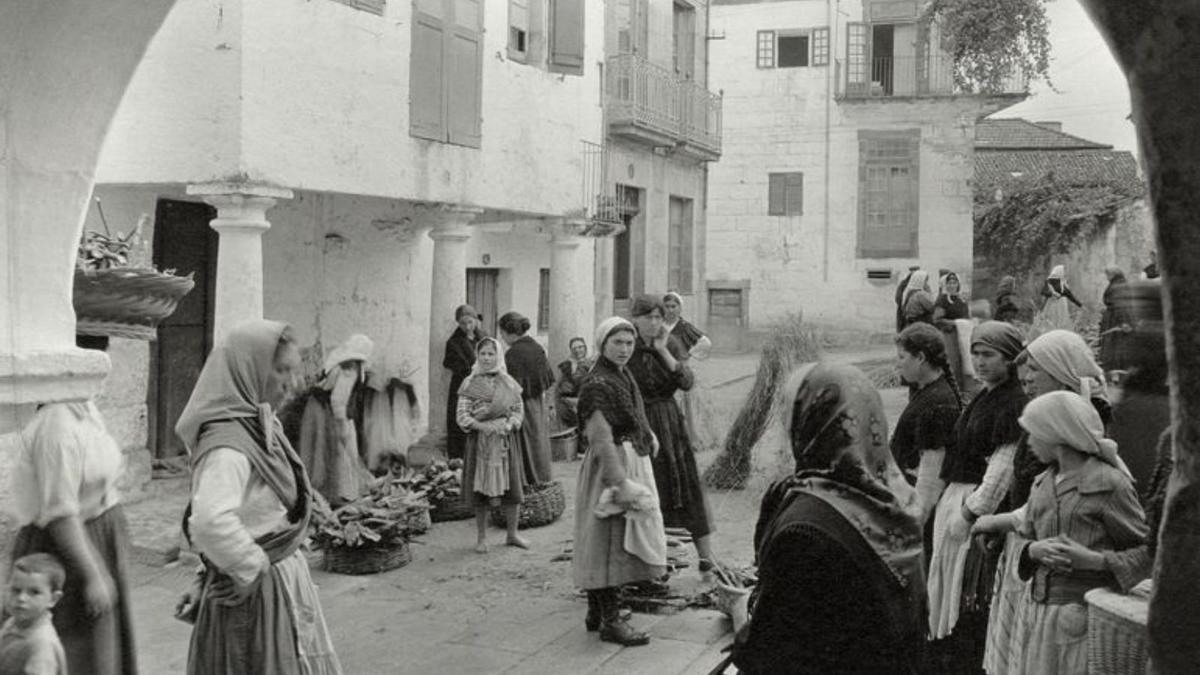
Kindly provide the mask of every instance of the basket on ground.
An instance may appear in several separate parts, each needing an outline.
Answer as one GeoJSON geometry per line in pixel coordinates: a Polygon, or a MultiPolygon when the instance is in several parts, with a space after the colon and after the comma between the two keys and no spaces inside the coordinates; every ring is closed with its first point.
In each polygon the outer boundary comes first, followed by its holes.
{"type": "Polygon", "coordinates": [[[155,339],[157,324],[173,312],[182,298],[195,286],[191,275],[181,277],[146,268],[114,267],[105,269],[76,269],[73,288],[73,303],[77,317],[76,332],[80,334],[122,337],[137,339],[155,339]]]}
{"type": "Polygon", "coordinates": [[[429,514],[433,523],[464,520],[474,516],[474,507],[465,501],[458,495],[435,502],[429,514]]]}
{"type": "Polygon", "coordinates": [[[575,457],[577,445],[577,431],[576,427],[570,427],[554,433],[550,437],[552,461],[566,461],[575,457]]]}
{"type": "MultiPolygon", "coordinates": [[[[523,502],[519,507],[518,528],[522,529],[545,526],[557,520],[565,510],[565,493],[561,482],[555,481],[550,483],[526,487],[523,502]]],[[[498,527],[507,527],[507,522],[502,508],[492,509],[491,516],[491,523],[498,527]]]]}
{"type": "Polygon", "coordinates": [[[1149,657],[1147,630],[1148,603],[1145,599],[1122,594],[1100,587],[1088,592],[1085,596],[1088,607],[1088,672],[1094,675],[1141,675],[1145,672],[1149,657]]]}
{"type": "Polygon", "coordinates": [[[409,543],[405,541],[383,546],[359,547],[331,547],[326,549],[324,559],[325,569],[330,572],[354,575],[374,574],[398,568],[411,562],[412,556],[409,543]]]}

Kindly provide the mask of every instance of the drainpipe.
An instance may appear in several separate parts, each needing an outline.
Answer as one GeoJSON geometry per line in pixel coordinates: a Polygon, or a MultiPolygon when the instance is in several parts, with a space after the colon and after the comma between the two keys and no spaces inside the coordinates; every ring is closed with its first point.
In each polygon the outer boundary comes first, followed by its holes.
{"type": "Polygon", "coordinates": [[[827,0],[827,25],[829,26],[830,56],[827,75],[827,85],[824,127],[824,206],[823,239],[823,282],[829,282],[829,257],[831,218],[830,210],[831,164],[831,119],[837,67],[837,29],[835,0],[827,0]]]}
{"type": "MultiPolygon", "coordinates": [[[[702,328],[707,330],[708,310],[706,281],[707,265],[707,242],[709,179],[709,162],[702,162],[702,176],[701,197],[704,216],[704,258],[698,266],[698,278],[693,281],[699,287],[694,289],[693,296],[696,300],[696,307],[692,310],[695,317],[703,316],[702,328]]],[[[705,91],[709,91],[710,73],[709,75],[710,53],[711,13],[712,1],[705,2],[705,20],[703,41],[704,49],[704,80],[703,84],[705,91]]]]}

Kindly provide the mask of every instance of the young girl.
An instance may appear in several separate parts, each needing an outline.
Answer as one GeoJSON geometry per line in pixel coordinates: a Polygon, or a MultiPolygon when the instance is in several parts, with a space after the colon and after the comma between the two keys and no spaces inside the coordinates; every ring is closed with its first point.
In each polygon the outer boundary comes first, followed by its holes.
{"type": "Polygon", "coordinates": [[[517,434],[523,422],[523,409],[520,386],[505,370],[498,341],[493,338],[483,338],[476,345],[474,366],[458,391],[456,418],[458,425],[468,434],[463,475],[463,495],[475,509],[477,532],[476,553],[487,553],[486,526],[488,507],[503,503],[506,513],[507,545],[528,549],[528,541],[517,534],[519,504],[523,501],[524,473],[517,434]]]}
{"type": "Polygon", "coordinates": [[[1092,404],[1074,392],[1056,391],[1039,396],[1026,406],[1019,423],[1028,433],[1031,450],[1050,467],[1035,480],[1027,503],[1016,519],[1009,513],[981,519],[981,529],[1012,529],[1032,541],[1021,553],[1020,577],[1030,582],[1027,600],[1021,608],[1011,640],[1024,648],[1012,651],[1007,667],[1008,673],[1079,673],[1087,671],[1087,618],[1084,594],[1093,588],[1112,585],[1127,590],[1150,574],[1150,558],[1145,543],[1148,530],[1132,481],[1113,441],[1104,438],[1102,420],[1092,404]]]}

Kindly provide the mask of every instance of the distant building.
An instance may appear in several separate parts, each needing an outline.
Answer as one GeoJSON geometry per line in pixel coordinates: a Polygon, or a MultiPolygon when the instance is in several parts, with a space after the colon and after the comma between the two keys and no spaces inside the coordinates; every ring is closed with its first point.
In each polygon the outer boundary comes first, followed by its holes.
{"type": "MultiPolygon", "coordinates": [[[[1104,226],[1098,233],[1067,254],[1046,256],[1027,279],[1020,279],[1027,294],[1034,296],[1053,264],[1065,264],[1067,280],[1075,295],[1084,303],[1098,305],[1107,282],[1103,271],[1110,266],[1122,267],[1130,279],[1138,278],[1154,246],[1153,221],[1143,198],[1145,189],[1136,158],[1130,152],[1114,150],[1112,146],[1087,140],[1064,132],[1060,122],[1036,122],[1015,118],[981,120],[976,127],[975,156],[975,185],[978,199],[984,202],[1003,199],[1009,186],[1033,183],[1050,177],[1063,186],[1109,186],[1129,196],[1105,216],[1104,226]]],[[[977,290],[990,297],[999,279],[1010,272],[993,265],[988,251],[977,248],[975,252],[975,278],[977,290]]]]}
{"type": "Polygon", "coordinates": [[[969,288],[972,259],[972,153],[976,120],[1024,99],[1025,79],[1016,76],[992,93],[969,93],[955,82],[952,58],[939,48],[938,27],[920,18],[918,1],[875,1],[830,3],[819,0],[760,1],[716,0],[712,6],[711,86],[724,94],[724,157],[710,171],[708,233],[705,277],[709,331],[733,337],[760,330],[784,313],[802,311],[807,320],[847,338],[894,330],[894,290],[900,276],[915,263],[935,272],[944,267],[959,272],[969,288]]]}

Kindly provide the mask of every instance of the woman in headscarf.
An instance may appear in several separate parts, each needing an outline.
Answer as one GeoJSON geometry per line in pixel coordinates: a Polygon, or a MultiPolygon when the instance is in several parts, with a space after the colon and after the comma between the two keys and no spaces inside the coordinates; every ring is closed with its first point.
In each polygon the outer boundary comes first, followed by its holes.
{"type": "Polygon", "coordinates": [[[466,436],[456,422],[457,408],[457,392],[463,380],[470,374],[475,356],[475,344],[484,336],[480,324],[480,315],[472,306],[464,304],[455,309],[455,320],[458,326],[446,342],[443,367],[450,371],[451,376],[448,388],[446,414],[447,444],[447,457],[451,459],[461,459],[465,451],[466,436]]]}
{"type": "Polygon", "coordinates": [[[362,435],[365,371],[373,350],[373,344],[365,335],[357,334],[330,352],[324,364],[322,381],[310,391],[305,402],[295,446],[309,474],[312,487],[334,506],[357,499],[370,489],[371,476],[360,454],[359,440],[362,435]]]}
{"type": "Polygon", "coordinates": [[[1034,453],[1050,467],[1035,480],[1028,501],[1018,518],[997,517],[997,521],[1012,525],[1029,543],[1020,550],[1020,577],[1030,583],[1014,629],[1008,663],[999,673],[1073,674],[1087,672],[1087,611],[1083,595],[1092,588],[1116,585],[1126,592],[1151,573],[1145,541],[1149,530],[1130,477],[1114,442],[1105,438],[1101,418],[1089,401],[1074,392],[1054,391],[1030,401],[1020,419],[1034,453]]]}
{"type": "MultiPolygon", "coordinates": [[[[687,354],[687,359],[706,360],[712,345],[710,338],[680,315],[683,304],[682,296],[675,292],[668,292],[663,296],[664,318],[664,328],[680,342],[687,354]]],[[[677,395],[677,400],[683,413],[689,436],[694,443],[700,439],[694,423],[697,415],[696,399],[693,395],[692,390],[681,390],[677,395]]]]}
{"type": "Polygon", "coordinates": [[[912,273],[907,283],[902,304],[902,308],[904,319],[904,327],[920,322],[932,324],[935,304],[935,299],[930,289],[928,272],[921,270],[917,270],[912,273]]]}
{"type": "Polygon", "coordinates": [[[1125,273],[1119,267],[1110,267],[1105,270],[1108,282],[1102,297],[1104,308],[1100,324],[1100,361],[1106,371],[1124,371],[1127,367],[1125,349],[1127,331],[1131,329],[1131,321],[1124,311],[1122,304],[1117,302],[1118,291],[1127,283],[1125,273]]]}
{"type": "Polygon", "coordinates": [[[1082,304],[1077,300],[1065,282],[1065,269],[1063,265],[1054,266],[1042,288],[1041,295],[1044,299],[1042,308],[1035,322],[1040,332],[1056,329],[1071,329],[1075,326],[1070,314],[1069,302],[1081,308],[1082,304]]]}
{"type": "Polygon", "coordinates": [[[528,333],[531,326],[529,319],[514,311],[503,315],[498,322],[500,337],[508,347],[504,355],[507,372],[521,386],[524,411],[521,434],[525,463],[525,477],[528,485],[535,486],[552,482],[552,457],[549,426],[543,395],[555,384],[554,372],[544,350],[528,333]]]}
{"type": "Polygon", "coordinates": [[[948,271],[939,278],[939,291],[934,310],[934,323],[943,322],[952,322],[957,319],[968,319],[968,306],[961,294],[961,281],[956,272],[948,271]]]}
{"type": "Polygon", "coordinates": [[[586,339],[574,336],[569,342],[570,358],[558,363],[559,378],[555,389],[557,414],[563,427],[573,427],[578,425],[577,410],[578,395],[583,381],[592,365],[593,359],[589,358],[586,339]]]}
{"type": "MultiPolygon", "coordinates": [[[[1055,330],[1042,335],[1029,344],[1017,359],[1024,391],[1029,401],[1049,392],[1063,390],[1072,391],[1090,400],[1105,425],[1111,420],[1111,408],[1102,371],[1095,361],[1090,348],[1082,337],[1069,331],[1055,330]]],[[[1023,648],[1012,642],[1013,627],[1023,602],[1024,584],[1018,575],[1019,553],[1027,542],[1011,530],[1006,536],[1003,553],[998,564],[989,621],[984,670],[993,674],[1007,672],[1010,659],[1023,648]]],[[[1027,432],[1023,432],[1014,459],[1014,476],[1007,500],[1008,509],[1017,509],[1026,503],[1034,479],[1047,468],[1030,447],[1027,432]]],[[[981,518],[973,529],[974,533],[995,531],[981,518]]]]}
{"type": "Polygon", "coordinates": [[[462,496],[475,510],[477,530],[476,553],[486,553],[488,549],[486,533],[488,508],[502,504],[505,510],[507,534],[506,545],[527,549],[530,543],[518,534],[518,509],[523,500],[524,473],[520,446],[519,429],[524,419],[520,385],[506,372],[499,342],[493,338],[483,338],[476,344],[476,357],[472,372],[464,381],[458,392],[457,423],[468,435],[462,479],[462,496]]]}
{"type": "Polygon", "coordinates": [[[255,672],[303,675],[337,674],[342,672],[327,631],[319,599],[300,546],[307,536],[313,497],[306,469],[284,434],[275,413],[300,365],[300,356],[289,326],[259,319],[235,326],[211,353],[175,429],[192,459],[192,492],[184,530],[205,564],[202,580],[181,602],[180,614],[188,614],[187,605],[195,606],[195,623],[188,653],[188,675],[220,675],[255,672]]]}
{"type": "Polygon", "coordinates": [[[971,545],[970,526],[979,516],[993,513],[1001,504],[1012,482],[1013,459],[1021,432],[1017,420],[1026,400],[1021,390],[1014,361],[1022,349],[1022,335],[1010,324],[992,321],[979,324],[972,335],[971,348],[976,373],[983,383],[983,389],[975,396],[956,424],[954,447],[948,448],[940,476],[947,486],[936,507],[928,587],[929,601],[929,630],[934,672],[977,672],[983,661],[990,597],[995,576],[992,567],[998,560],[999,551],[993,554],[971,545]]]}
{"type": "Polygon", "coordinates": [[[964,360],[969,360],[969,337],[974,325],[969,321],[969,308],[961,293],[961,281],[954,271],[947,271],[939,278],[939,292],[933,312],[933,324],[942,331],[947,353],[947,361],[957,382],[974,385],[969,364],[964,369],[964,360]]]}
{"type": "Polygon", "coordinates": [[[645,400],[646,415],[661,447],[654,459],[654,475],[662,502],[662,512],[667,527],[685,528],[692,537],[699,557],[698,570],[706,575],[714,565],[711,536],[714,530],[696,462],[692,441],[675,397],[678,390],[690,390],[694,383],[694,377],[686,362],[687,356],[681,344],[663,326],[664,308],[658,296],[642,295],[634,300],[631,312],[638,335],[635,352],[628,366],[645,400]]]}
{"type": "Polygon", "coordinates": [[[1021,305],[1016,292],[1016,282],[1013,276],[1004,276],[1000,282],[995,299],[994,320],[1012,323],[1021,316],[1021,305]]]}
{"type": "Polygon", "coordinates": [[[848,673],[899,674],[918,673],[924,637],[924,587],[919,499],[893,460],[887,445],[887,422],[879,396],[863,373],[852,367],[819,363],[804,366],[790,376],[784,389],[784,426],[795,460],[795,474],[767,489],[754,535],[759,577],[749,619],[736,638],[731,658],[742,674],[848,673]]]}
{"type": "Polygon", "coordinates": [[[919,265],[909,266],[908,271],[901,280],[896,289],[894,299],[896,306],[896,332],[898,333],[903,330],[906,324],[904,318],[904,299],[906,295],[907,286],[911,278],[912,273],[920,269],[919,265]]]}
{"type": "Polygon", "coordinates": [[[649,639],[645,633],[635,630],[620,614],[618,589],[621,585],[656,580],[665,574],[666,542],[650,456],[658,450],[658,443],[647,419],[640,390],[626,366],[635,352],[636,330],[629,321],[614,316],[602,322],[596,330],[596,361],[581,390],[578,409],[588,443],[577,481],[573,567],[574,584],[588,593],[588,611],[585,621],[587,631],[599,630],[601,639],[626,646],[645,645],[649,639]]]}
{"type": "MultiPolygon", "coordinates": [[[[63,594],[54,609],[52,621],[65,653],[68,672],[101,675],[134,675],[138,672],[133,630],[132,610],[126,572],[129,563],[127,521],[121,504],[118,483],[122,475],[123,457],[120,447],[108,432],[102,416],[93,400],[50,403],[39,406],[31,421],[15,437],[16,445],[11,487],[14,515],[20,528],[13,544],[12,561],[33,553],[49,553],[61,561],[66,572],[63,594]]],[[[109,338],[82,334],[76,338],[79,347],[106,350],[109,338]]]]}

